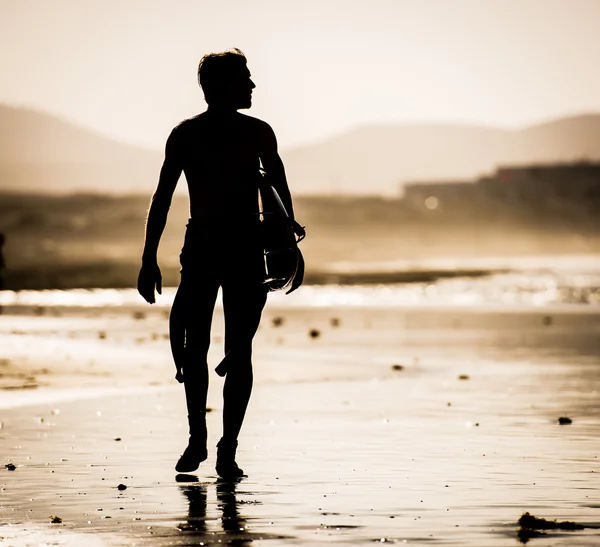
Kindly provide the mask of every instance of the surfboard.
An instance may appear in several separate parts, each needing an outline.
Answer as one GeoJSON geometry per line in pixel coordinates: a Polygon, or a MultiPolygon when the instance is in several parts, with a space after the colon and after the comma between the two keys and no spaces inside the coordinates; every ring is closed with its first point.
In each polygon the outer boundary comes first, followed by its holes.
{"type": "Polygon", "coordinates": [[[289,289],[288,293],[295,289],[301,282],[299,274],[303,277],[304,262],[298,244],[300,240],[296,236],[293,227],[293,222],[285,208],[279,195],[273,185],[269,182],[265,172],[261,169],[261,177],[259,187],[261,206],[261,223],[266,272],[265,284],[270,291],[289,289]],[[293,281],[298,278],[296,283],[293,281]]]}

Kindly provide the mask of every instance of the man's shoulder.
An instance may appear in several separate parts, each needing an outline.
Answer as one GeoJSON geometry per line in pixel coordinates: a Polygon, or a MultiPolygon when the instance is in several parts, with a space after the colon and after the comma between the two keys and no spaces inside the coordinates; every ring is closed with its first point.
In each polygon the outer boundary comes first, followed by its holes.
{"type": "MultiPolygon", "coordinates": [[[[185,119],[175,126],[171,132],[169,140],[174,145],[178,144],[182,145],[201,136],[205,133],[217,130],[215,124],[215,120],[204,112],[193,117],[185,119]]],[[[243,128],[243,131],[251,134],[258,139],[268,139],[272,138],[274,134],[273,130],[269,124],[263,120],[249,115],[236,112],[235,119],[238,130],[243,128]]]]}
{"type": "Polygon", "coordinates": [[[201,123],[204,112],[195,116],[185,119],[180,122],[173,128],[172,133],[182,133],[201,123]]]}
{"type": "Polygon", "coordinates": [[[271,132],[273,131],[270,125],[265,121],[255,117],[245,114],[238,112],[237,115],[241,122],[247,125],[257,131],[264,132],[271,132]]]}
{"type": "Polygon", "coordinates": [[[171,145],[178,146],[184,145],[189,139],[195,131],[195,129],[201,122],[202,113],[200,115],[185,119],[176,125],[172,130],[169,136],[168,141],[171,145]]]}

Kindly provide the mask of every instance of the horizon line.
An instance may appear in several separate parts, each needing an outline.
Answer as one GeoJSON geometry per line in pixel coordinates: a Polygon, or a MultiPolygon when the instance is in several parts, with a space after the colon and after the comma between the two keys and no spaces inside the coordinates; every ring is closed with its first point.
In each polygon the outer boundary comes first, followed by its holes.
{"type": "MultiPolygon", "coordinates": [[[[298,143],[282,148],[281,152],[323,144],[334,139],[361,129],[369,128],[406,127],[448,127],[448,126],[516,132],[561,121],[580,118],[600,116],[600,111],[578,111],[567,113],[554,117],[538,119],[524,124],[496,124],[448,118],[430,119],[418,119],[398,121],[366,121],[355,124],[345,129],[335,131],[324,137],[298,143]]],[[[72,126],[77,129],[85,131],[113,143],[136,148],[141,150],[159,153],[163,154],[163,147],[152,147],[141,143],[119,138],[104,132],[96,127],[87,125],[76,119],[31,105],[11,103],[0,101],[0,108],[6,108],[25,111],[49,117],[72,126]]]]}

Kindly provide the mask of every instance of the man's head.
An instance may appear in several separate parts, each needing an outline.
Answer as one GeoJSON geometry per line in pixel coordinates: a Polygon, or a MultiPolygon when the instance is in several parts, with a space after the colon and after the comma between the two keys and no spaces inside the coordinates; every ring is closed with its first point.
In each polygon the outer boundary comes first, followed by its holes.
{"type": "Polygon", "coordinates": [[[244,54],[237,48],[223,52],[206,54],[201,60],[198,69],[198,81],[204,93],[205,99],[208,105],[212,106],[242,109],[250,108],[252,103],[252,89],[256,88],[250,77],[250,73],[247,67],[247,60],[244,54]]]}

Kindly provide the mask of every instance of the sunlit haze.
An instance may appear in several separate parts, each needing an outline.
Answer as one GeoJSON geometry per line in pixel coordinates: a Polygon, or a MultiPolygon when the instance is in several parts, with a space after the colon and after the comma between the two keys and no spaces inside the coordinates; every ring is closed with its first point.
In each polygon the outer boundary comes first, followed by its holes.
{"type": "Polygon", "coordinates": [[[453,545],[465,547],[600,545],[597,491],[600,435],[600,0],[0,0],[0,448],[2,545],[124,546],[207,545],[453,545]],[[280,155],[265,123],[233,114],[231,108],[249,103],[251,85],[236,59],[210,58],[201,75],[215,110],[183,123],[208,108],[196,78],[202,56],[235,48],[244,51],[255,87],[249,114],[270,123],[278,139],[280,155]]]}
{"type": "Polygon", "coordinates": [[[360,124],[412,121],[452,121],[515,127],[569,114],[600,111],[600,77],[597,54],[600,49],[600,2],[592,0],[445,0],[435,1],[397,0],[261,1],[139,0],[94,2],[89,0],[2,0],[0,7],[0,102],[47,111],[124,141],[160,149],[174,124],[206,108],[196,81],[197,62],[204,53],[238,46],[246,53],[256,86],[251,114],[271,122],[283,148],[319,140],[360,124]]]}

